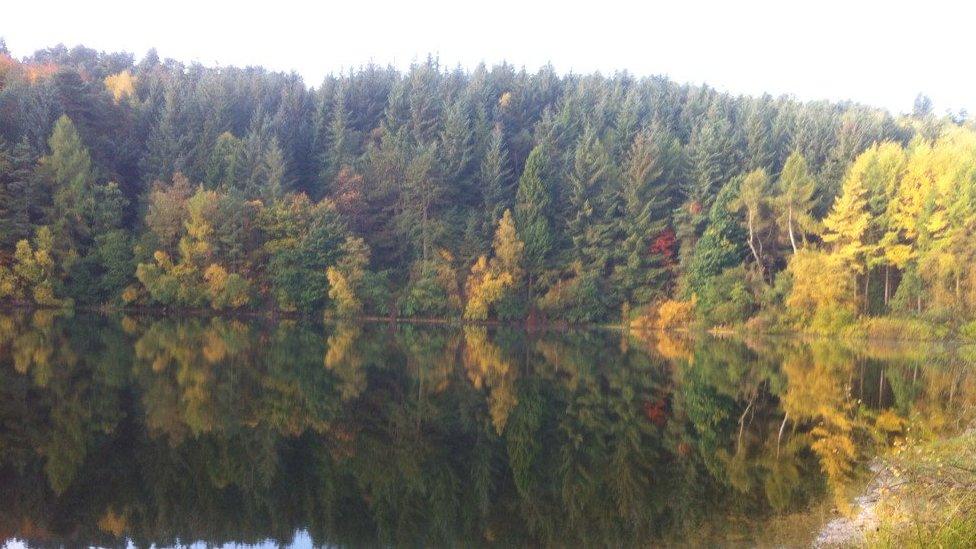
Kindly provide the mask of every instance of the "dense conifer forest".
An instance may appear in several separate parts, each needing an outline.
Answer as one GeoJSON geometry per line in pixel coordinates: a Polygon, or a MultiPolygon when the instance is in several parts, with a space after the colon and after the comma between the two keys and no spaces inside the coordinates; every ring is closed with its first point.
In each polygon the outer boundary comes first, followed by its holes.
{"type": "Polygon", "coordinates": [[[661,327],[693,324],[831,328],[897,319],[917,328],[976,314],[976,132],[965,113],[938,115],[922,95],[908,116],[853,103],[738,96],[657,76],[559,74],[547,66],[535,72],[505,64],[468,70],[441,66],[435,57],[415,62],[405,71],[370,64],[310,85],[297,76],[255,68],[211,67],[160,59],[153,51],[137,62],[132,55],[58,46],[15,60],[0,42],[0,300],[10,305],[149,307],[212,310],[325,311],[327,315],[583,322],[624,322],[661,327]]]}

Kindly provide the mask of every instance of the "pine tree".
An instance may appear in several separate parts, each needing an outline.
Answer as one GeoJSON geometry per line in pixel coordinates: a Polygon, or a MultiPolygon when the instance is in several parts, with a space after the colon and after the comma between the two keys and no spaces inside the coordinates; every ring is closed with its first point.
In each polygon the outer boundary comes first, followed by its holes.
{"type": "Polygon", "coordinates": [[[213,149],[206,173],[205,179],[208,188],[242,188],[244,175],[244,146],[242,141],[229,132],[224,132],[218,137],[213,149]]]}
{"type": "Polygon", "coordinates": [[[478,182],[483,198],[486,215],[486,221],[489,227],[494,225],[501,216],[502,212],[514,206],[514,191],[511,180],[511,174],[508,168],[508,158],[501,129],[496,127],[491,135],[487,151],[481,163],[478,175],[478,182]]]}
{"type": "Polygon", "coordinates": [[[703,212],[709,210],[716,194],[716,190],[722,187],[733,175],[737,159],[732,126],[724,110],[719,104],[715,103],[709,109],[704,120],[692,135],[689,145],[690,176],[685,185],[685,194],[688,200],[703,212]]]}
{"type": "Polygon", "coordinates": [[[329,131],[329,143],[330,147],[325,168],[325,174],[327,181],[331,181],[343,166],[352,165],[355,159],[354,148],[355,136],[350,124],[347,102],[348,91],[345,85],[341,84],[337,89],[332,110],[332,120],[329,131]]]}
{"type": "Polygon", "coordinates": [[[286,192],[290,191],[291,184],[287,179],[287,168],[283,152],[276,137],[273,137],[266,149],[263,156],[261,165],[264,182],[260,195],[268,202],[282,198],[286,192]]]}
{"type": "Polygon", "coordinates": [[[621,178],[620,231],[623,240],[620,250],[621,261],[617,266],[614,276],[623,298],[634,303],[645,303],[655,291],[660,289],[664,272],[663,258],[658,254],[651,253],[651,240],[661,236],[668,229],[673,190],[666,179],[678,154],[678,142],[666,133],[655,128],[638,133],[630,148],[621,178]]]}
{"type": "Polygon", "coordinates": [[[447,110],[444,126],[440,136],[442,165],[443,174],[447,180],[451,181],[456,188],[460,198],[474,204],[473,198],[477,195],[471,191],[470,173],[475,153],[474,146],[474,134],[471,127],[470,110],[466,101],[457,99],[447,110]]]}
{"type": "Polygon", "coordinates": [[[567,232],[572,244],[573,258],[582,261],[584,270],[602,273],[609,260],[613,248],[609,240],[611,227],[606,218],[610,204],[601,202],[610,178],[610,160],[606,150],[596,136],[592,128],[588,127],[580,137],[573,156],[573,163],[568,177],[569,189],[567,232]]]}
{"type": "Polygon", "coordinates": [[[530,153],[519,181],[514,212],[517,230],[525,246],[525,266],[530,278],[530,285],[546,266],[546,262],[555,242],[555,238],[550,217],[550,211],[552,204],[552,192],[547,177],[548,147],[544,144],[539,144],[530,153]]]}
{"type": "Polygon", "coordinates": [[[403,203],[400,223],[402,228],[413,237],[415,256],[426,262],[433,258],[434,242],[444,228],[437,214],[443,202],[445,187],[443,179],[437,171],[437,144],[430,144],[420,149],[407,167],[404,191],[402,198],[403,203]]]}
{"type": "Polygon", "coordinates": [[[732,180],[720,190],[709,213],[707,227],[697,245],[687,273],[688,289],[692,295],[700,295],[711,280],[726,269],[738,265],[747,253],[744,243],[747,239],[742,228],[732,213],[732,206],[737,202],[740,183],[737,178],[732,180]]]}
{"type": "Polygon", "coordinates": [[[760,169],[771,170],[776,160],[776,145],[773,133],[770,103],[771,99],[768,95],[760,98],[755,102],[746,119],[747,159],[747,167],[753,170],[760,169]]]}

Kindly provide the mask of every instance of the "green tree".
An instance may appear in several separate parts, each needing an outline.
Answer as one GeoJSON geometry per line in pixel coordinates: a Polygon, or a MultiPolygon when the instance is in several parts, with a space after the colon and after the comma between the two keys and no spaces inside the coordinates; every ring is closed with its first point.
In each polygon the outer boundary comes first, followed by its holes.
{"type": "MultiPolygon", "coordinates": [[[[713,278],[728,268],[739,265],[746,253],[744,244],[747,239],[741,226],[732,211],[738,197],[740,178],[735,178],[720,190],[709,213],[707,226],[696,247],[687,275],[687,290],[693,295],[700,295],[713,278]]],[[[699,302],[699,306],[707,307],[710,305],[699,302]]]]}
{"type": "Polygon", "coordinates": [[[643,304],[649,302],[655,292],[662,288],[666,271],[661,251],[652,252],[652,240],[661,237],[668,230],[673,191],[670,180],[679,154],[677,141],[665,132],[658,130],[645,130],[636,135],[627,155],[621,176],[621,185],[618,209],[620,213],[619,221],[622,243],[609,245],[617,249],[620,259],[615,268],[614,277],[622,298],[635,304],[643,304]]]}
{"type": "Polygon", "coordinates": [[[739,210],[744,212],[748,237],[747,242],[757,268],[764,278],[766,264],[764,256],[764,244],[761,236],[767,230],[769,208],[770,192],[769,178],[765,170],[760,168],[749,172],[743,179],[740,190],[738,204],[739,210]]]}
{"type": "Polygon", "coordinates": [[[805,242],[806,234],[816,232],[816,222],[811,214],[815,203],[816,184],[814,178],[810,175],[805,158],[798,151],[794,151],[788,158],[777,181],[777,189],[779,193],[777,200],[777,207],[780,226],[784,227],[794,254],[797,250],[797,233],[805,242]]]}
{"type": "Polygon", "coordinates": [[[91,158],[70,118],[62,115],[57,121],[48,143],[50,154],[41,159],[41,164],[52,184],[53,209],[51,213],[52,227],[59,245],[68,249],[77,250],[85,240],[91,237],[90,214],[94,206],[92,191],[94,180],[91,158]]]}
{"type": "Polygon", "coordinates": [[[547,260],[555,242],[555,237],[550,216],[552,201],[552,193],[548,179],[547,169],[548,151],[543,143],[533,149],[526,161],[524,170],[519,180],[514,214],[516,229],[525,247],[525,266],[529,279],[530,289],[547,264],[547,260]]]}

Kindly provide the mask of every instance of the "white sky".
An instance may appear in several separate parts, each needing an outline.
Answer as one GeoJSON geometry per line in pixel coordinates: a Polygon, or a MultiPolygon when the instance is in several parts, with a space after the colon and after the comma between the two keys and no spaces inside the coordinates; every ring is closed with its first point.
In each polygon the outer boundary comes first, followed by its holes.
{"type": "Polygon", "coordinates": [[[914,2],[842,0],[718,1],[690,0],[669,2],[604,0],[571,1],[495,0],[479,3],[457,0],[372,1],[366,0],[317,1],[107,0],[6,0],[0,14],[0,33],[16,57],[62,42],[70,47],[79,43],[100,50],[134,52],[138,61],[150,47],[156,47],[160,56],[213,65],[261,65],[275,70],[298,71],[310,85],[317,85],[325,74],[371,61],[404,67],[432,52],[447,66],[507,61],[533,70],[550,61],[559,72],[612,72],[625,69],[636,75],[665,74],[680,82],[706,83],[736,93],[789,93],[801,99],[848,99],[889,108],[895,112],[910,111],[915,94],[923,91],[934,100],[937,112],[963,108],[976,113],[975,8],[966,1],[927,0],[914,2]]]}

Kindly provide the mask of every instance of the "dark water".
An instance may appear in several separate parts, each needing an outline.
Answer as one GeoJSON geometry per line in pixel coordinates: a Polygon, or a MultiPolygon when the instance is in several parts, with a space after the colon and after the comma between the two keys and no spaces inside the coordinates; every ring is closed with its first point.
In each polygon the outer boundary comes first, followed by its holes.
{"type": "Polygon", "coordinates": [[[835,509],[843,510],[870,458],[909,433],[935,437],[968,422],[976,396],[970,347],[850,344],[828,341],[637,338],[610,331],[536,332],[500,328],[276,323],[213,319],[167,319],[0,313],[0,539],[17,546],[190,544],[497,546],[586,545],[807,544],[835,509]]]}

